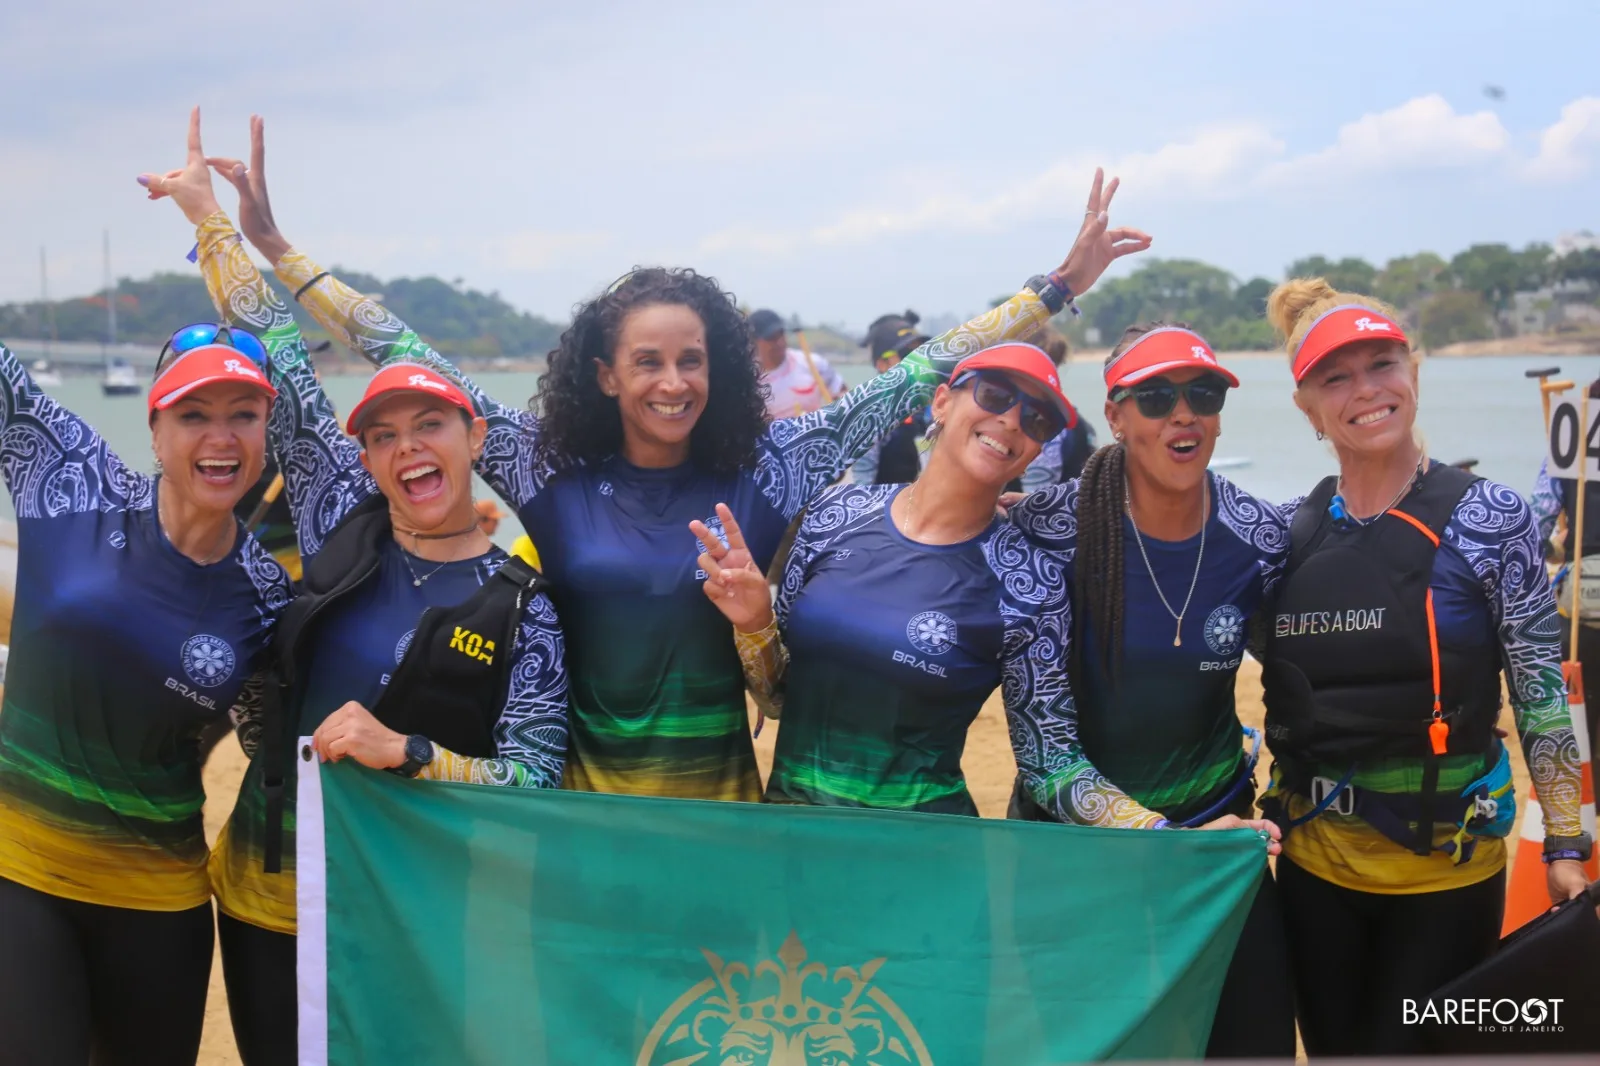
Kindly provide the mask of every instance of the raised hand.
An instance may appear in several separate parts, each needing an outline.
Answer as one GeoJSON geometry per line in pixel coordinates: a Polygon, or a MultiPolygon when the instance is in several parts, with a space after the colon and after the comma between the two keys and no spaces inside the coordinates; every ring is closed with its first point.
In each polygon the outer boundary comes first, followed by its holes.
{"type": "Polygon", "coordinates": [[[291,247],[281,234],[274,219],[267,191],[264,164],[264,123],[260,116],[252,115],[250,122],[250,161],[248,168],[243,161],[229,157],[206,157],[205,162],[236,189],[239,195],[239,220],[242,232],[248,241],[275,265],[291,247]]]}
{"type": "Polygon", "coordinates": [[[699,520],[691,522],[690,527],[704,549],[698,558],[698,565],[707,575],[703,588],[707,596],[740,631],[748,633],[758,632],[773,622],[771,594],[764,574],[755,564],[732,512],[724,503],[715,507],[727,540],[726,546],[699,520]]]}
{"type": "Polygon", "coordinates": [[[1057,272],[1066,282],[1075,296],[1085,293],[1115,260],[1120,257],[1149,249],[1152,238],[1139,230],[1126,227],[1110,228],[1109,223],[1109,208],[1121,181],[1114,177],[1108,185],[1104,182],[1103,169],[1097,167],[1087,204],[1082,226],[1074,244],[1057,272]]]}
{"type": "Polygon", "coordinates": [[[136,181],[147,190],[148,198],[154,201],[169,195],[183,212],[188,220],[196,225],[220,209],[213,190],[210,171],[207,167],[201,145],[200,110],[198,106],[192,110],[189,125],[186,162],[183,168],[162,174],[150,173],[141,174],[136,181]]]}

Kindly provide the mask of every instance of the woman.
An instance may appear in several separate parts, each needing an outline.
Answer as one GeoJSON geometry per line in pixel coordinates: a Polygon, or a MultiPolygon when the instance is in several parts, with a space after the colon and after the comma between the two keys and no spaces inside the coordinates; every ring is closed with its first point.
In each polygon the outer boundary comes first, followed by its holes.
{"type": "Polygon", "coordinates": [[[1394,312],[1377,300],[1334,291],[1323,279],[1298,279],[1279,286],[1269,298],[1268,316],[1287,342],[1300,410],[1338,456],[1339,470],[1293,510],[1291,553],[1267,636],[1264,676],[1268,732],[1275,761],[1272,794],[1286,816],[1285,854],[1278,867],[1304,1044],[1311,1056],[1397,1054],[1417,1050],[1419,1028],[1403,1024],[1402,999],[1419,1001],[1489,955],[1499,936],[1505,891],[1505,834],[1515,821],[1508,758],[1497,731],[1503,668],[1521,742],[1543,808],[1550,897],[1565,900],[1586,886],[1581,864],[1593,843],[1579,825],[1579,761],[1560,671],[1557,621],[1532,512],[1513,490],[1427,459],[1416,432],[1418,362],[1394,312]]]}
{"type": "MultiPolygon", "coordinates": [[[[131,470],[91,427],[36,388],[12,353],[0,347],[0,465],[18,515],[19,554],[9,667],[0,724],[0,1058],[20,1064],[193,1064],[199,1049],[213,945],[198,737],[208,724],[251,709],[261,696],[260,660],[276,618],[290,597],[286,574],[234,518],[233,507],[261,474],[273,391],[256,359],[265,355],[256,338],[210,325],[182,329],[164,349],[147,401],[156,476],[131,470]]],[[[189,166],[205,166],[193,149],[189,166]]]]}
{"type": "MultiPolygon", "coordinates": [[[[788,523],[877,439],[926,401],[939,380],[959,358],[996,341],[1032,330],[1093,283],[1112,260],[1148,246],[1149,238],[1133,230],[1108,229],[1106,210],[1116,190],[1096,177],[1083,227],[1071,253],[1051,277],[1037,277],[1014,299],[927,344],[894,369],[821,411],[767,425],[748,326],[731,299],[714,281],[688,270],[636,269],[579,309],[541,380],[534,414],[497,403],[466,384],[490,428],[479,472],[516,512],[538,547],[567,641],[572,736],[565,783],[575,789],[728,800],[759,800],[760,781],[751,744],[739,659],[725,619],[704,599],[685,527],[725,500],[743,528],[756,563],[766,568],[788,523]]],[[[247,219],[246,235],[274,261],[281,278],[325,327],[378,362],[407,358],[454,370],[390,312],[337,282],[287,245],[270,227],[252,237],[247,219]]]]}
{"type": "MultiPolygon", "coordinates": [[[[396,363],[376,374],[347,420],[345,437],[313,372],[291,314],[259,275],[227,217],[214,207],[197,224],[201,268],[219,309],[262,330],[271,354],[271,375],[283,397],[270,426],[306,563],[304,589],[283,616],[273,656],[288,729],[269,725],[211,861],[232,1022],[246,1066],[297,1062],[292,800],[295,759],[282,757],[285,740],[308,733],[323,760],[353,758],[364,765],[423,779],[534,787],[558,787],[564,758],[566,687],[560,629],[532,570],[508,561],[482,530],[471,494],[471,465],[482,447],[486,427],[461,391],[425,366],[396,363]],[[471,655],[451,639],[459,629],[484,640],[471,655]]],[[[246,196],[242,206],[247,219],[256,200],[246,196]]],[[[181,180],[164,191],[187,195],[181,180]]]]}
{"type": "MultiPolygon", "coordinates": [[[[1287,534],[1277,511],[1206,470],[1221,430],[1221,408],[1238,379],[1218,363],[1207,341],[1185,326],[1157,322],[1129,327],[1105,364],[1106,418],[1115,442],[1091,456],[1079,480],[1031,494],[1010,510],[1011,517],[1032,539],[1067,556],[1076,611],[1068,659],[1084,751],[1111,783],[1176,825],[1199,825],[1227,813],[1246,816],[1252,811],[1254,759],[1244,757],[1233,695],[1248,623],[1281,569],[1287,534]]],[[[1276,1057],[1294,1054],[1294,1024],[1279,906],[1272,875],[1265,871],[1222,991],[1207,1050],[1208,1057],[1276,1057]]],[[[1019,787],[1012,815],[1043,820],[1055,816],[1019,787]]]]}

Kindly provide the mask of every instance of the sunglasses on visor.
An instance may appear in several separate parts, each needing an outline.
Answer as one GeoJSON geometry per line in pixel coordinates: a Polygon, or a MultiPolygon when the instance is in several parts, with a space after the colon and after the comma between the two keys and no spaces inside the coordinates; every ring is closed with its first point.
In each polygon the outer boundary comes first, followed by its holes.
{"type": "Polygon", "coordinates": [[[242,353],[263,370],[268,369],[268,354],[261,341],[250,332],[223,324],[198,323],[176,330],[164,345],[158,357],[152,380],[159,378],[164,369],[179,356],[200,347],[216,344],[224,345],[242,353]]]}
{"type": "Polygon", "coordinates": [[[951,382],[951,389],[961,388],[971,380],[973,386],[972,395],[978,406],[989,414],[1002,415],[1021,404],[1019,424],[1024,434],[1040,444],[1048,442],[1066,428],[1066,418],[1053,403],[1035,398],[1023,391],[1012,381],[1003,375],[979,370],[966,372],[951,382]]]}
{"type": "Polygon", "coordinates": [[[1181,384],[1177,384],[1159,376],[1137,384],[1116,389],[1110,395],[1112,403],[1119,403],[1131,396],[1135,401],[1141,416],[1154,419],[1167,417],[1175,410],[1179,397],[1183,398],[1192,412],[1198,416],[1216,415],[1222,410],[1229,388],[1226,380],[1215,374],[1206,374],[1181,384]]]}

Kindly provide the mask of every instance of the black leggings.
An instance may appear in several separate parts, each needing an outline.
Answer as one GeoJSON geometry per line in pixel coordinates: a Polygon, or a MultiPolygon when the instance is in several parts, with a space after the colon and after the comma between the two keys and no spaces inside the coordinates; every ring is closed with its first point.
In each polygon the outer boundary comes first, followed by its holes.
{"type": "Polygon", "coordinates": [[[217,919],[230,1014],[236,1043],[244,1066],[294,1066],[297,1062],[297,997],[296,936],[270,931],[236,919],[219,911],[217,919]]]}
{"type": "Polygon", "coordinates": [[[210,903],[179,912],[147,911],[82,903],[46,894],[0,878],[0,1059],[36,1066],[116,1066],[194,1066],[199,1051],[212,958],[214,933],[210,903]]]}
{"type": "Polygon", "coordinates": [[[1404,1025],[1403,999],[1421,1001],[1489,956],[1498,941],[1504,906],[1505,871],[1475,885],[1428,893],[1401,895],[1361,892],[1333,885],[1280,856],[1277,871],[1293,970],[1301,1036],[1309,1056],[1404,1055],[1423,1053],[1423,1027],[1404,1025]]]}
{"type": "Polygon", "coordinates": [[[1261,884],[1245,923],[1226,974],[1205,1056],[1209,1059],[1242,1058],[1293,1060],[1296,1051],[1294,1002],[1279,891],[1270,871],[1263,871],[1261,884]]]}

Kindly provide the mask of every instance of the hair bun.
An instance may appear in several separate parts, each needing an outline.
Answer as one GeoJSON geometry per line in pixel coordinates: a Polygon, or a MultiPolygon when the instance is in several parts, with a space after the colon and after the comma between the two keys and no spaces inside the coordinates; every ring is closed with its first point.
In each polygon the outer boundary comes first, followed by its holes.
{"type": "Polygon", "coordinates": [[[903,316],[908,325],[914,326],[918,324],[920,320],[920,316],[915,312],[908,309],[903,316]]]}
{"type": "Polygon", "coordinates": [[[1286,340],[1293,335],[1301,318],[1309,308],[1322,301],[1338,295],[1336,290],[1322,277],[1292,279],[1277,286],[1268,297],[1266,311],[1268,321],[1286,340]]]}

